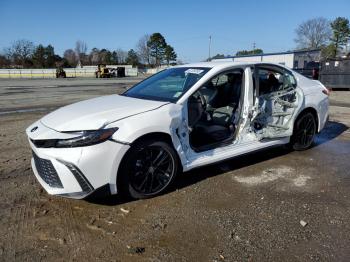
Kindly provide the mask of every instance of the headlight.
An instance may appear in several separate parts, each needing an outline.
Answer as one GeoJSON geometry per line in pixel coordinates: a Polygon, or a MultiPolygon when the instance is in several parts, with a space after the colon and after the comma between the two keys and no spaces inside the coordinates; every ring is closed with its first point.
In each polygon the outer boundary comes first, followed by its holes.
{"type": "MultiPolygon", "coordinates": [[[[93,145],[104,142],[110,138],[119,128],[110,128],[108,129],[103,129],[91,131],[81,131],[81,134],[75,137],[67,139],[59,139],[37,140],[31,140],[33,144],[37,147],[42,148],[50,148],[54,147],[59,148],[63,148],[80,147],[93,145]]],[[[73,132],[76,133],[78,132],[73,132]]]]}
{"type": "Polygon", "coordinates": [[[57,140],[55,147],[61,148],[72,147],[78,147],[94,145],[100,143],[101,143],[109,139],[118,129],[119,128],[111,128],[109,129],[104,129],[93,131],[82,131],[82,135],[73,138],[67,139],[63,139],[57,140]]]}

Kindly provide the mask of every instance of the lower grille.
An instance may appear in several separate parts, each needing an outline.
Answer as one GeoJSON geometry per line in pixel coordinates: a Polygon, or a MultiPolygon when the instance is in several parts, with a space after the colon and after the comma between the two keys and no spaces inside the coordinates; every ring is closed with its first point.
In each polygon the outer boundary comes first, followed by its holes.
{"type": "Polygon", "coordinates": [[[43,159],[38,157],[34,152],[32,152],[35,164],[37,170],[39,175],[44,181],[46,183],[51,187],[56,188],[63,188],[62,182],[61,181],[55,169],[50,160],[43,159]]]}
{"type": "Polygon", "coordinates": [[[69,169],[76,179],[83,191],[83,192],[88,193],[89,193],[94,190],[93,186],[91,185],[79,168],[74,165],[74,164],[67,162],[58,159],[57,161],[61,162],[63,164],[69,169]]]}

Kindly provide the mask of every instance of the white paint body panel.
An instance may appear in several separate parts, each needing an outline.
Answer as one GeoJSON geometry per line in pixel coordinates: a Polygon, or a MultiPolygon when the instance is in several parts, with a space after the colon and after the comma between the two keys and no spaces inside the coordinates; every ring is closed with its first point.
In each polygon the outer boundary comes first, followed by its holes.
{"type": "MultiPolygon", "coordinates": [[[[63,189],[51,187],[42,180],[39,175],[32,158],[32,168],[38,180],[48,193],[53,195],[72,194],[83,191],[81,187],[71,172],[60,160],[73,164],[81,170],[87,179],[95,189],[96,189],[109,183],[111,193],[117,193],[116,182],[117,171],[122,158],[130,147],[131,146],[109,141],[92,146],[71,148],[36,148],[29,139],[29,142],[33,152],[39,157],[43,159],[50,160],[55,168],[60,179],[63,185],[63,189]]],[[[51,135],[51,139],[58,138],[67,138],[67,136],[62,136],[63,133],[52,130],[50,131],[38,121],[32,125],[38,126],[38,132],[36,132],[35,137],[30,131],[32,126],[27,129],[27,133],[30,139],[36,138],[39,139],[45,139],[49,133],[51,135]]]]}
{"type": "MultiPolygon", "coordinates": [[[[174,147],[178,154],[184,171],[223,160],[243,154],[264,148],[288,143],[291,137],[285,137],[258,141],[252,133],[246,132],[247,118],[253,106],[249,106],[252,100],[252,80],[248,77],[251,73],[250,69],[256,63],[237,63],[229,61],[225,62],[215,62],[186,65],[182,67],[208,67],[213,68],[194,85],[178,100],[176,104],[172,103],[145,100],[116,95],[101,97],[73,104],[54,111],[28,127],[26,131],[31,148],[39,158],[50,160],[58,173],[63,185],[62,189],[52,188],[41,179],[32,160],[33,171],[38,180],[49,194],[62,194],[81,193],[82,189],[76,179],[71,172],[60,160],[73,164],[78,167],[92,186],[96,189],[107,184],[112,194],[117,193],[117,175],[119,166],[131,143],[144,135],[152,133],[161,133],[170,135],[174,147]],[[242,125],[238,135],[232,144],[199,153],[194,152],[188,143],[188,133],[186,121],[187,99],[200,87],[207,81],[220,72],[238,67],[245,70],[244,102],[241,113],[242,125]],[[118,127],[118,131],[112,137],[114,141],[107,141],[93,146],[70,148],[38,148],[29,140],[56,139],[74,138],[75,134],[64,132],[71,131],[96,130],[102,128],[111,128],[118,127]],[[30,132],[34,127],[38,127],[35,132],[30,132]]],[[[328,116],[328,97],[321,92],[324,86],[317,81],[310,80],[294,72],[302,95],[302,102],[295,117],[304,109],[310,107],[314,108],[318,114],[318,132],[323,128],[328,116]]]]}
{"type": "Polygon", "coordinates": [[[42,118],[42,123],[49,127],[54,127],[55,130],[60,131],[95,130],[103,127],[111,122],[142,112],[152,110],[167,103],[133,98],[117,95],[110,95],[91,99],[75,103],[61,108],[53,112],[42,118]]]}

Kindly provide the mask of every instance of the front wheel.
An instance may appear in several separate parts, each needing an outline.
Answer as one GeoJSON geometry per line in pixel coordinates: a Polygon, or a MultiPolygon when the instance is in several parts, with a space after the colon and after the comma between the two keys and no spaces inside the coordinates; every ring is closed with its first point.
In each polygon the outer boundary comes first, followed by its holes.
{"type": "Polygon", "coordinates": [[[121,172],[117,175],[121,175],[119,190],[133,198],[138,199],[148,198],[159,194],[165,191],[170,185],[176,176],[178,169],[179,161],[176,152],[167,142],[147,140],[136,144],[137,145],[132,146],[125,157],[121,167],[121,172]]]}
{"type": "Polygon", "coordinates": [[[291,147],[295,150],[300,151],[305,150],[311,147],[312,143],[313,143],[316,132],[316,122],[315,118],[313,114],[309,112],[307,112],[299,117],[296,122],[295,125],[293,135],[291,138],[291,147]]]}

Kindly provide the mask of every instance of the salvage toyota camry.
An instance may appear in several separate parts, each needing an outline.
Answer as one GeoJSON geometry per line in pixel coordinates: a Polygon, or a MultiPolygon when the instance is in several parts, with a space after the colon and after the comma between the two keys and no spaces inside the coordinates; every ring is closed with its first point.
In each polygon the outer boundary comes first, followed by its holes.
{"type": "Polygon", "coordinates": [[[319,81],[311,80],[281,65],[264,63],[206,62],[172,67],[152,76],[137,84],[122,94],[99,97],[63,107],[45,116],[26,129],[32,151],[32,168],[37,179],[49,194],[82,199],[97,190],[111,194],[123,193],[135,198],[147,198],[164,192],[174,180],[178,173],[264,148],[286,144],[295,150],[305,150],[311,146],[316,133],[321,131],[328,119],[328,91],[319,81]]]}

